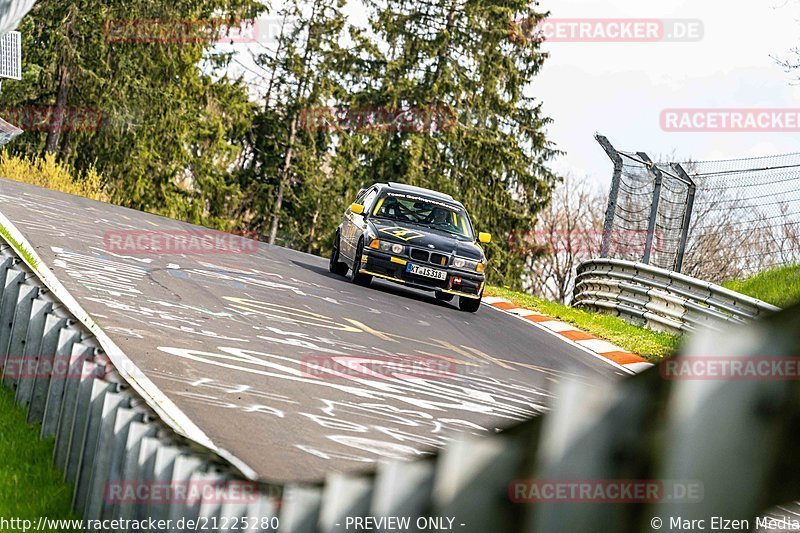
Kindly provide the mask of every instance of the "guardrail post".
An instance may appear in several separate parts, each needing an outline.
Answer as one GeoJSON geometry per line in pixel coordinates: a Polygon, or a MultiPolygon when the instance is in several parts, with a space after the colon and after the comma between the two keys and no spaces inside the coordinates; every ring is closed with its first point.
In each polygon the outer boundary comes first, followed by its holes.
{"type": "MultiPolygon", "coordinates": [[[[120,479],[110,479],[110,483],[117,483],[124,487],[136,486],[140,477],[139,455],[145,438],[154,436],[157,430],[151,419],[145,418],[143,422],[135,421],[131,422],[128,431],[124,457],[124,463],[122,467],[122,475],[120,479]]],[[[136,517],[138,503],[128,500],[116,501],[112,499],[114,507],[111,514],[117,518],[131,520],[136,517]]],[[[117,530],[121,533],[126,530],[117,530]]]]}
{"type": "MultiPolygon", "coordinates": [[[[12,267],[5,270],[5,276],[3,293],[0,299],[0,358],[2,363],[2,367],[4,367],[9,351],[10,339],[21,285],[24,281],[25,273],[12,267]]],[[[14,260],[15,265],[19,260],[14,260]]]]}
{"type": "Polygon", "coordinates": [[[682,228],[680,240],[678,248],[675,266],[675,271],[681,272],[685,249],[687,245],[690,226],[696,189],[696,185],[680,163],[673,163],[672,168],[677,174],[686,180],[688,188],[688,193],[686,207],[682,224],[682,228]]]}
{"type": "Polygon", "coordinates": [[[280,510],[280,522],[281,530],[285,533],[313,533],[318,530],[317,525],[322,505],[322,490],[318,487],[290,485],[284,489],[282,504],[280,510]]]}
{"type": "Polygon", "coordinates": [[[155,456],[152,480],[156,487],[169,487],[169,496],[166,501],[158,501],[154,499],[146,508],[147,512],[146,516],[151,517],[157,520],[165,520],[169,518],[170,505],[177,505],[177,495],[181,494],[180,490],[187,490],[189,487],[172,487],[173,471],[176,459],[180,456],[181,450],[175,446],[163,444],[157,448],[155,456]]]}
{"type": "Polygon", "coordinates": [[[208,472],[202,477],[204,485],[214,487],[214,491],[204,491],[198,513],[197,531],[207,528],[217,529],[222,515],[223,505],[223,500],[227,499],[227,491],[224,490],[229,478],[216,466],[212,466],[208,472]],[[224,495],[221,499],[220,494],[224,495]]]}
{"type": "Polygon", "coordinates": [[[71,483],[75,483],[75,492],[78,488],[77,482],[80,463],[86,431],[93,413],[93,406],[98,396],[105,394],[106,390],[101,381],[94,378],[99,369],[94,361],[83,361],[77,386],[77,391],[74,404],[71,405],[72,415],[70,416],[62,410],[62,419],[69,422],[59,427],[57,435],[57,442],[63,439],[65,443],[65,453],[64,457],[65,480],[71,483]],[[96,388],[95,383],[102,386],[96,388]]]}
{"type": "Polygon", "coordinates": [[[83,515],[84,519],[94,519],[98,520],[103,518],[105,490],[106,484],[114,471],[114,479],[118,479],[118,468],[115,472],[115,454],[120,440],[116,438],[115,429],[118,423],[123,423],[122,412],[131,413],[126,407],[130,402],[128,395],[124,392],[111,391],[105,395],[100,429],[96,447],[97,453],[90,475],[89,488],[83,515]]]}
{"type": "Polygon", "coordinates": [[[47,412],[47,403],[50,392],[50,384],[55,372],[55,362],[62,330],[68,326],[69,319],[59,314],[59,307],[54,304],[45,313],[45,324],[38,352],[39,358],[34,377],[33,392],[28,411],[28,423],[42,422],[41,438],[55,433],[57,421],[54,417],[49,421],[49,427],[46,427],[45,420],[47,412]]]}
{"type": "Polygon", "coordinates": [[[20,376],[19,383],[16,393],[16,402],[30,413],[30,409],[34,396],[36,377],[45,369],[39,365],[43,355],[40,349],[44,334],[46,318],[52,307],[52,302],[41,297],[44,290],[41,290],[39,296],[33,301],[23,351],[26,363],[26,368],[20,376]]]}
{"type": "Polygon", "coordinates": [[[433,461],[406,462],[395,460],[382,463],[378,466],[370,512],[370,516],[422,516],[426,511],[432,494],[435,466],[433,461]]]}
{"type": "MultiPolygon", "coordinates": [[[[71,319],[67,319],[62,328],[58,331],[57,343],[53,358],[53,364],[44,409],[41,436],[46,437],[57,434],[59,428],[63,423],[60,416],[63,406],[63,401],[71,401],[74,395],[66,393],[76,384],[75,380],[68,381],[68,375],[80,375],[80,370],[73,369],[73,359],[78,360],[81,355],[77,352],[73,357],[73,346],[80,341],[81,333],[75,326],[76,322],[71,319]],[[65,365],[63,357],[68,361],[65,365]]],[[[87,354],[92,349],[87,346],[82,346],[87,354]]],[[[57,442],[56,451],[59,446],[57,442]]]]}
{"type": "MultiPolygon", "coordinates": [[[[200,471],[203,466],[201,459],[185,454],[176,457],[173,465],[172,474],[172,483],[184,487],[187,492],[191,491],[195,491],[199,488],[196,482],[198,478],[195,473],[200,471]]],[[[192,499],[187,497],[184,502],[173,502],[170,508],[168,517],[175,526],[174,531],[185,531],[185,527],[181,528],[177,527],[178,521],[182,519],[184,522],[188,520],[196,521],[201,503],[198,499],[192,499]]]]}
{"type": "Polygon", "coordinates": [[[611,242],[611,234],[613,230],[613,222],[615,217],[623,164],[622,159],[619,154],[606,137],[597,133],[594,137],[612,161],[614,167],[608,203],[605,217],[600,257],[607,257],[608,255],[611,242]]]}
{"type": "Polygon", "coordinates": [[[8,375],[3,375],[2,382],[13,390],[17,390],[19,386],[19,380],[29,368],[28,358],[24,356],[23,350],[29,324],[31,320],[31,314],[33,303],[38,296],[39,288],[28,279],[22,282],[19,287],[17,301],[10,333],[8,347],[6,354],[6,365],[10,360],[13,365],[20,369],[17,373],[13,371],[8,375]]]}
{"type": "Polygon", "coordinates": [[[104,416],[107,420],[109,415],[106,409],[116,410],[122,400],[122,396],[116,393],[118,386],[114,383],[95,378],[92,382],[92,395],[82,435],[78,434],[78,465],[76,473],[75,490],[73,500],[73,509],[84,515],[87,504],[88,497],[92,489],[92,471],[96,468],[100,470],[107,468],[109,459],[108,448],[103,449],[99,448],[104,416]],[[110,393],[115,395],[109,398],[110,393]]]}
{"type": "Polygon", "coordinates": [[[365,476],[337,474],[328,475],[323,491],[318,530],[323,533],[330,533],[345,530],[344,525],[348,517],[353,518],[368,516],[369,508],[373,493],[373,480],[365,476]]]}
{"type": "Polygon", "coordinates": [[[653,239],[655,232],[657,217],[659,207],[661,190],[663,177],[661,171],[653,162],[645,152],[637,152],[637,154],[643,161],[647,163],[647,169],[655,178],[654,190],[652,199],[644,252],[642,262],[649,265],[652,252],[653,239]]]}
{"type": "Polygon", "coordinates": [[[498,435],[496,439],[465,439],[452,442],[441,452],[438,460],[432,499],[434,504],[432,516],[456,518],[451,528],[458,530],[463,524],[473,531],[498,531],[509,530],[515,505],[509,500],[509,481],[517,477],[525,462],[525,447],[519,438],[498,435]]]}

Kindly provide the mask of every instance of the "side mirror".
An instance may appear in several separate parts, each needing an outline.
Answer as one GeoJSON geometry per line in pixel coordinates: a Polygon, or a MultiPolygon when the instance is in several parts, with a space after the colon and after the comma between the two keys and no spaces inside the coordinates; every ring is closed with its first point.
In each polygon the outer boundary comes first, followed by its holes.
{"type": "Polygon", "coordinates": [[[480,232],[478,236],[478,239],[480,243],[490,243],[491,241],[491,237],[490,233],[480,232]]]}
{"type": "Polygon", "coordinates": [[[356,203],[352,203],[349,208],[352,213],[357,214],[362,214],[364,211],[364,207],[363,205],[356,203]]]}

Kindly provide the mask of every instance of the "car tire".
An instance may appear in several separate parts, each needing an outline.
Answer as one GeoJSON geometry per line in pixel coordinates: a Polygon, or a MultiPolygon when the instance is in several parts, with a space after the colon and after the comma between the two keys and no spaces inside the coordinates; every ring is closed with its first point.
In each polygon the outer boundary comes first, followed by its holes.
{"type": "Polygon", "coordinates": [[[443,291],[435,291],[435,298],[440,301],[447,302],[448,302],[452,301],[455,296],[454,294],[442,292],[443,291]]]}
{"type": "Polygon", "coordinates": [[[361,286],[369,286],[372,279],[371,275],[361,273],[361,259],[363,252],[363,238],[358,244],[353,264],[351,275],[351,282],[361,286]]]}
{"type": "Polygon", "coordinates": [[[463,297],[459,297],[459,309],[466,312],[470,312],[474,313],[479,309],[481,302],[480,298],[476,299],[463,297]]]}
{"type": "Polygon", "coordinates": [[[343,276],[347,274],[348,268],[346,264],[340,261],[339,246],[339,235],[337,231],[333,244],[333,247],[330,258],[329,263],[329,270],[331,273],[343,276]]]}

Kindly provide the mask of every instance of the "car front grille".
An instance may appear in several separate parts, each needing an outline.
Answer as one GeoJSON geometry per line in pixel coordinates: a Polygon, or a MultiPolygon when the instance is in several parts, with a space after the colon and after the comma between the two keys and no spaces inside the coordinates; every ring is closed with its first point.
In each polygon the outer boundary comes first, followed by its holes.
{"type": "Polygon", "coordinates": [[[438,265],[442,265],[443,266],[447,264],[447,259],[448,259],[446,255],[436,253],[432,253],[430,257],[430,262],[438,265]]]}
{"type": "Polygon", "coordinates": [[[421,261],[429,261],[429,254],[427,251],[416,249],[412,249],[410,253],[411,258],[421,261]]]}
{"type": "Polygon", "coordinates": [[[410,251],[410,255],[411,259],[429,263],[440,266],[446,266],[449,262],[449,256],[440,253],[430,252],[420,249],[412,248],[410,251]]]}

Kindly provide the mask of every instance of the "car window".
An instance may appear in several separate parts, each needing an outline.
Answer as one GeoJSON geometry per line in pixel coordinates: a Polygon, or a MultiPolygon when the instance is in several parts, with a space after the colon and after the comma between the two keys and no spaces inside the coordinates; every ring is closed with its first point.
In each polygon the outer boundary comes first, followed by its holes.
{"type": "Polygon", "coordinates": [[[360,204],[363,205],[363,200],[366,195],[369,191],[369,189],[362,189],[357,196],[355,202],[360,204]]]}
{"type": "Polygon", "coordinates": [[[360,203],[364,206],[365,213],[369,212],[371,206],[377,195],[377,190],[371,189],[366,195],[360,203]]]}
{"type": "Polygon", "coordinates": [[[422,226],[473,239],[473,232],[466,213],[462,208],[446,204],[430,199],[392,194],[382,195],[373,209],[373,216],[422,226]]]}

